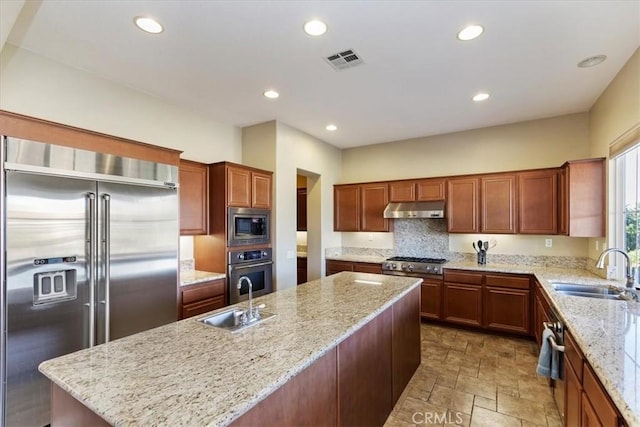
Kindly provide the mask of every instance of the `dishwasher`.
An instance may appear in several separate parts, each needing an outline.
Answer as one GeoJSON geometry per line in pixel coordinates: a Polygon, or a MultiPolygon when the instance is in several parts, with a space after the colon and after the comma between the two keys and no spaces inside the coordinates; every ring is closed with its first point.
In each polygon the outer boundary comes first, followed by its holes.
{"type": "Polygon", "coordinates": [[[556,312],[551,307],[549,311],[550,322],[543,322],[544,329],[549,329],[554,334],[549,338],[552,348],[562,354],[559,354],[559,379],[549,379],[549,384],[563,423],[564,423],[565,413],[564,390],[564,333],[565,327],[556,312]]]}

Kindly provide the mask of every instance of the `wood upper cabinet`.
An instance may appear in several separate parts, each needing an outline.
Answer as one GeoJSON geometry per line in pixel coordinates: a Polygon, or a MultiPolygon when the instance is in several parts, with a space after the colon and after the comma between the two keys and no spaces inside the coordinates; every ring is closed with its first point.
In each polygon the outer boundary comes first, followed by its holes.
{"type": "Polygon", "coordinates": [[[360,231],[360,189],[359,185],[336,185],[334,188],[334,231],[360,231]]]}
{"type": "Polygon", "coordinates": [[[389,220],[383,217],[384,210],[388,203],[388,184],[383,183],[377,184],[364,184],[360,186],[361,204],[361,214],[360,231],[381,232],[389,231],[389,220]]]}
{"type": "Polygon", "coordinates": [[[227,206],[266,209],[271,209],[272,178],[271,174],[254,170],[250,168],[246,168],[239,165],[227,165],[227,206]]]}
{"type": "Polygon", "coordinates": [[[179,168],[179,177],[180,185],[179,189],[180,197],[180,235],[196,235],[207,234],[209,230],[208,221],[209,216],[208,211],[209,200],[208,195],[208,167],[204,164],[185,160],[181,160],[179,168]]]}
{"type": "Polygon", "coordinates": [[[425,179],[414,181],[394,181],[389,183],[389,202],[402,202],[425,201],[434,201],[445,200],[445,179],[435,178],[433,179],[425,179]]]}
{"type": "Polygon", "coordinates": [[[475,177],[467,177],[463,178],[452,178],[448,180],[447,201],[447,220],[449,232],[466,233],[477,233],[480,231],[479,222],[479,178],[475,177]]]}
{"type": "Polygon", "coordinates": [[[338,185],[334,186],[334,231],[359,231],[382,232],[389,231],[389,221],[383,217],[384,209],[388,203],[388,183],[373,183],[371,184],[358,184],[338,185]]]}
{"type": "Polygon", "coordinates": [[[486,274],[485,279],[484,320],[485,327],[489,329],[527,335],[531,333],[531,301],[530,278],[526,276],[486,274]]]}
{"type": "Polygon", "coordinates": [[[565,162],[560,171],[559,196],[560,203],[559,230],[560,234],[578,237],[605,237],[605,159],[601,158],[565,162]]]}
{"type": "Polygon", "coordinates": [[[516,192],[517,179],[515,174],[499,174],[497,175],[483,176],[480,178],[481,192],[481,225],[480,230],[482,233],[505,234],[513,234],[517,232],[517,190],[516,192]]]}
{"type": "Polygon", "coordinates": [[[558,230],[558,169],[543,169],[518,173],[518,225],[519,233],[524,234],[557,234],[558,230]]]}
{"type": "Polygon", "coordinates": [[[297,231],[307,231],[307,192],[306,188],[297,188],[297,214],[296,216],[297,220],[297,231]]]}

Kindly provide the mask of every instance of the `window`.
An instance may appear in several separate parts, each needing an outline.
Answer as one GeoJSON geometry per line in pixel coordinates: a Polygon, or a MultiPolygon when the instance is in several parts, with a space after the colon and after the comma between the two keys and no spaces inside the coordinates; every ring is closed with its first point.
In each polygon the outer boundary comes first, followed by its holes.
{"type": "MultiPolygon", "coordinates": [[[[610,246],[624,249],[630,256],[633,265],[639,270],[640,263],[640,143],[612,159],[612,169],[614,186],[611,188],[614,206],[612,219],[611,239],[610,246]]],[[[624,264],[618,261],[617,277],[622,277],[624,264]]]]}

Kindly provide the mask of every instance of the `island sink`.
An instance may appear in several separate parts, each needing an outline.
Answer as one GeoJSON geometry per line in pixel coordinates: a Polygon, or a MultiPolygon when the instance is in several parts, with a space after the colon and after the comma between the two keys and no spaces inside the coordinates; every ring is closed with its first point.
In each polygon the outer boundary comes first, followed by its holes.
{"type": "Polygon", "coordinates": [[[232,332],[238,332],[249,327],[260,323],[275,316],[275,313],[263,312],[265,311],[259,313],[259,318],[253,318],[249,321],[243,322],[243,315],[246,313],[245,310],[235,308],[215,314],[196,320],[207,325],[223,329],[232,332]]]}

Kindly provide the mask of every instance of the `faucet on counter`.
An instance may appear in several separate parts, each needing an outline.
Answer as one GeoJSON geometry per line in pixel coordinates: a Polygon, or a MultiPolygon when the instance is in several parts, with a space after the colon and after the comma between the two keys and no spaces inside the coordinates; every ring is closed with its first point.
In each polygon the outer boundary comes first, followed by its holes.
{"type": "Polygon", "coordinates": [[[633,300],[638,301],[638,295],[635,289],[635,268],[631,266],[631,261],[629,255],[624,251],[620,249],[614,248],[610,248],[603,251],[600,255],[597,261],[596,266],[598,268],[604,268],[604,259],[609,253],[616,252],[621,254],[625,257],[626,261],[626,288],[625,293],[631,296],[633,300]]]}
{"type": "Polygon", "coordinates": [[[245,276],[241,276],[238,281],[237,287],[240,291],[242,284],[243,280],[246,280],[248,284],[248,309],[241,314],[241,323],[246,324],[250,323],[261,318],[259,310],[266,307],[264,304],[261,304],[254,309],[253,304],[252,287],[252,283],[249,277],[245,276]]]}

